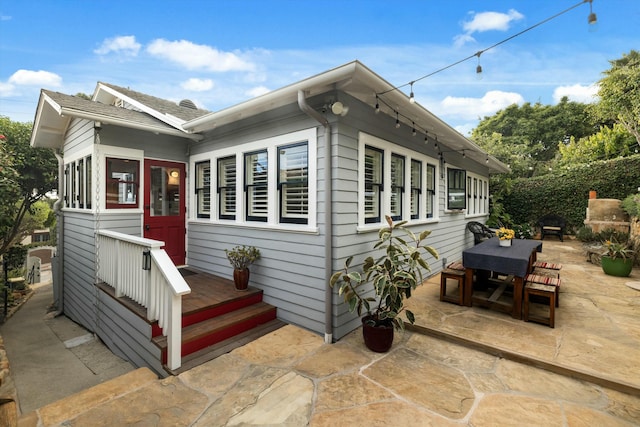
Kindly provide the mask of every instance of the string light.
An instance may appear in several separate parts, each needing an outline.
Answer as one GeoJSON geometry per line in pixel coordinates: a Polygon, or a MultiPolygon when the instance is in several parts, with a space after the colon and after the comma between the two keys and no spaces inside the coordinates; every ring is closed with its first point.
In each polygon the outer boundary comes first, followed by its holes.
{"type": "Polygon", "coordinates": [[[416,123],[412,122],[412,136],[416,136],[417,132],[416,131],[415,124],[416,123]]]}
{"type": "Polygon", "coordinates": [[[411,104],[413,104],[415,103],[415,99],[413,90],[413,86],[414,82],[412,82],[410,83],[411,87],[410,96],[409,100],[411,104]]]}
{"type": "MultiPolygon", "coordinates": [[[[394,87],[382,92],[376,94],[379,95],[383,95],[389,92],[394,91],[409,85],[411,86],[411,94],[413,94],[413,85],[418,82],[462,63],[474,57],[480,57],[481,54],[485,52],[501,45],[554,19],[588,2],[590,5],[590,13],[587,21],[591,24],[595,24],[597,21],[596,15],[591,10],[591,5],[593,0],[581,0],[580,2],[537,23],[515,34],[488,47],[451,64],[436,70],[402,85],[394,87]]],[[[479,68],[481,73],[481,66],[478,64],[476,71],[478,75],[478,70],[479,68]]],[[[414,96],[410,96],[410,103],[413,98],[415,100],[414,96]]]]}
{"type": "Polygon", "coordinates": [[[375,113],[378,114],[380,113],[380,108],[378,95],[376,93],[376,100],[375,109],[375,113]]]}
{"type": "Polygon", "coordinates": [[[482,51],[478,51],[476,54],[476,55],[478,59],[478,63],[476,69],[476,76],[478,80],[481,80],[482,78],[482,67],[480,64],[480,56],[482,53],[482,51]]]}
{"type": "Polygon", "coordinates": [[[399,115],[399,114],[396,110],[396,122],[395,126],[396,128],[400,128],[399,115]]]}
{"type": "Polygon", "coordinates": [[[592,0],[584,0],[589,2],[590,12],[588,16],[589,32],[595,32],[597,29],[597,17],[595,13],[593,13],[592,8],[592,0]]]}

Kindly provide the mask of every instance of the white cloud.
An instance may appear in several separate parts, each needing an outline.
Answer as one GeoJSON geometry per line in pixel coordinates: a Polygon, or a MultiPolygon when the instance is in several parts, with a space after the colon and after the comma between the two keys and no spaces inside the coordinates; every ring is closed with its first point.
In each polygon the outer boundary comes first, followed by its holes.
{"type": "Polygon", "coordinates": [[[559,102],[564,96],[568,97],[572,101],[583,103],[594,103],[599,89],[597,84],[593,84],[586,86],[576,84],[569,86],[560,86],[555,89],[553,93],[553,98],[555,102],[559,102]]]}
{"type": "Polygon", "coordinates": [[[508,13],[492,12],[482,12],[474,14],[472,20],[463,23],[463,28],[467,34],[471,34],[475,32],[483,32],[493,30],[504,31],[508,30],[512,22],[524,18],[524,15],[523,15],[514,9],[510,9],[508,13]]]}
{"type": "Polygon", "coordinates": [[[136,42],[135,36],[120,36],[112,38],[108,38],[103,41],[100,47],[94,50],[94,53],[101,55],[106,55],[112,52],[122,54],[126,56],[137,56],[141,46],[138,42],[136,42]]]}
{"type": "Polygon", "coordinates": [[[196,92],[202,92],[210,90],[214,87],[214,80],[208,79],[191,78],[181,83],[181,87],[186,90],[196,92]]]}
{"type": "Polygon", "coordinates": [[[482,98],[460,97],[456,97],[448,96],[441,101],[441,115],[451,115],[460,117],[466,120],[477,119],[484,116],[490,115],[513,104],[520,104],[524,103],[524,98],[520,94],[512,92],[494,91],[488,91],[482,98]]]}
{"type": "Polygon", "coordinates": [[[259,86],[250,89],[245,92],[246,95],[252,97],[256,97],[267,93],[271,91],[271,90],[264,86],[259,86]]]}
{"type": "Polygon", "coordinates": [[[14,85],[29,86],[52,87],[57,87],[62,85],[62,78],[58,75],[54,73],[42,70],[36,71],[22,69],[17,71],[9,78],[8,83],[14,85]]]}
{"type": "Polygon", "coordinates": [[[209,46],[195,44],[186,40],[174,41],[169,41],[162,39],[156,39],[147,47],[147,51],[152,55],[167,59],[181,65],[190,70],[195,70],[199,69],[216,72],[239,71],[250,71],[255,68],[253,64],[244,60],[234,53],[230,52],[223,52],[209,46]]]}

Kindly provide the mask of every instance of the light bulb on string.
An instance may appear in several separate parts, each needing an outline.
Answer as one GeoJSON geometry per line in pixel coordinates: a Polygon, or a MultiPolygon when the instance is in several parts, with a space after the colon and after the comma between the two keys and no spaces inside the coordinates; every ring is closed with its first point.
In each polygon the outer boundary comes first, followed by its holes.
{"type": "Polygon", "coordinates": [[[415,128],[415,124],[416,123],[412,122],[412,136],[416,136],[417,132],[415,128]]]}
{"type": "Polygon", "coordinates": [[[590,8],[590,12],[588,16],[588,31],[591,32],[596,32],[598,28],[598,23],[596,14],[592,12],[592,1],[594,0],[586,0],[589,1],[590,8]]]}
{"type": "Polygon", "coordinates": [[[427,145],[428,145],[428,136],[429,135],[425,134],[424,139],[424,144],[427,145]]]}
{"type": "Polygon", "coordinates": [[[411,87],[410,92],[410,96],[409,100],[411,104],[414,104],[415,102],[415,98],[413,90],[413,86],[414,82],[412,81],[410,84],[411,87]]]}
{"type": "Polygon", "coordinates": [[[376,93],[376,99],[375,110],[375,114],[379,114],[380,112],[380,108],[378,96],[376,93]]]}
{"type": "Polygon", "coordinates": [[[482,51],[478,51],[476,54],[476,55],[478,59],[478,63],[476,69],[476,79],[478,80],[482,80],[483,76],[482,72],[483,72],[482,66],[480,64],[480,56],[482,53],[482,51]]]}
{"type": "Polygon", "coordinates": [[[400,128],[399,115],[399,114],[396,110],[396,122],[395,126],[396,128],[400,128]]]}

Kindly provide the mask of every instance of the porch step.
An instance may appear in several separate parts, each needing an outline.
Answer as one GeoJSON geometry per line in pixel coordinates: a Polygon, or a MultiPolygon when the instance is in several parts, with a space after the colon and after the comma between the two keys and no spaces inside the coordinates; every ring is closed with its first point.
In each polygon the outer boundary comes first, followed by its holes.
{"type": "MultiPolygon", "coordinates": [[[[276,319],[276,307],[270,305],[261,301],[251,305],[211,318],[192,324],[182,328],[182,358],[205,348],[221,342],[263,324],[276,319]]],[[[162,350],[162,363],[166,365],[167,355],[167,338],[163,336],[157,336],[151,340],[162,350]]]]}
{"type": "Polygon", "coordinates": [[[286,325],[286,323],[278,319],[274,319],[266,323],[257,326],[249,330],[222,341],[216,344],[207,347],[190,354],[182,358],[182,364],[180,368],[172,370],[165,366],[165,370],[171,375],[178,375],[195,367],[205,363],[253,341],[278,329],[286,325]]]}

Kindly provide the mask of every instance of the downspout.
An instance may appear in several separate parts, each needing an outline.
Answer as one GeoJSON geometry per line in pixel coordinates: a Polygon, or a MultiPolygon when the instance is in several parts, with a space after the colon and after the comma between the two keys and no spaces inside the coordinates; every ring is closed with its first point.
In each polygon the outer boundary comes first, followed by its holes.
{"type": "Polygon", "coordinates": [[[64,311],[64,292],[63,281],[64,251],[62,250],[64,246],[64,235],[63,231],[64,221],[64,217],[61,210],[63,203],[63,187],[64,167],[63,158],[60,154],[60,150],[55,150],[54,153],[58,162],[58,200],[54,203],[53,208],[56,218],[57,248],[56,253],[57,261],[57,267],[55,277],[53,277],[54,305],[57,309],[54,316],[60,316],[64,311]]]}
{"type": "Polygon", "coordinates": [[[309,116],[317,121],[324,126],[325,144],[324,166],[325,176],[324,182],[325,206],[325,252],[324,256],[325,286],[325,343],[330,344],[333,340],[333,292],[329,285],[332,269],[333,250],[332,241],[332,233],[333,229],[332,220],[332,157],[331,126],[328,120],[322,115],[308,105],[303,90],[298,90],[298,104],[300,109],[309,116]]]}

